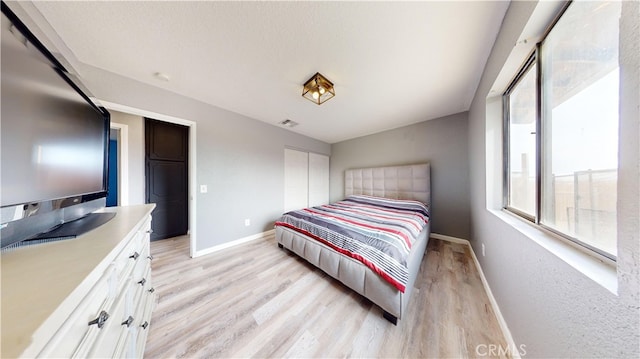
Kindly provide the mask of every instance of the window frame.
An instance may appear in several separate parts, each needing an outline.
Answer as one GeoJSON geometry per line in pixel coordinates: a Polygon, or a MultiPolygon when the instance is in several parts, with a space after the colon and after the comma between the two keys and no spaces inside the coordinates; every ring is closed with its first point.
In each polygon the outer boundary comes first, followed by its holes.
{"type": "Polygon", "coordinates": [[[510,99],[509,97],[515,88],[520,84],[522,80],[529,71],[536,67],[536,107],[535,111],[536,133],[540,132],[540,71],[538,57],[538,45],[528,56],[527,59],[520,68],[515,76],[512,80],[502,96],[503,106],[503,200],[503,208],[535,224],[539,224],[540,190],[540,171],[539,167],[540,147],[539,136],[536,134],[535,178],[536,187],[535,204],[535,209],[533,214],[528,213],[517,208],[510,206],[509,196],[511,192],[510,183],[511,166],[510,165],[510,99]]]}
{"type": "Polygon", "coordinates": [[[563,7],[544,32],[540,40],[529,54],[512,79],[502,95],[503,121],[503,152],[503,169],[503,188],[502,209],[535,226],[553,234],[563,240],[579,248],[589,254],[601,259],[617,262],[617,256],[595,247],[575,237],[544,224],[540,220],[542,216],[542,162],[546,155],[543,144],[544,132],[542,113],[544,104],[543,103],[542,83],[543,73],[541,50],[543,44],[552,30],[570,7],[573,1],[569,1],[563,7]],[[533,215],[513,207],[509,205],[510,191],[510,128],[510,104],[509,96],[527,73],[534,65],[536,69],[536,91],[535,112],[536,129],[535,178],[535,209],[533,215]]]}

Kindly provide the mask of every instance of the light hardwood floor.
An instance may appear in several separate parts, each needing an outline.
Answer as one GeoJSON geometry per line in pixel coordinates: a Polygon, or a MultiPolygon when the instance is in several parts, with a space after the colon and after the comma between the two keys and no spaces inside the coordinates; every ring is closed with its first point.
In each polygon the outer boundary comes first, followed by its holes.
{"type": "Polygon", "coordinates": [[[507,347],[467,246],[435,239],[430,240],[412,296],[407,316],[394,326],[383,318],[381,309],[290,252],[278,248],[274,236],[270,236],[198,258],[190,259],[188,236],[152,242],[152,275],[158,295],[158,304],[152,317],[145,355],[150,358],[187,357],[191,358],[268,357],[382,357],[386,358],[477,357],[486,354],[488,345],[507,347]]]}

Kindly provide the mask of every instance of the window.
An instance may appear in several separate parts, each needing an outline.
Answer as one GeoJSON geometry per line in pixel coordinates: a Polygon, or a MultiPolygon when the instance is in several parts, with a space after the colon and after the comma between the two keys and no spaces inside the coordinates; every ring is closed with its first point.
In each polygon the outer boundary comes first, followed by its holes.
{"type": "Polygon", "coordinates": [[[535,219],[536,207],[536,146],[537,104],[537,72],[534,61],[536,57],[532,57],[509,93],[508,100],[509,115],[508,120],[509,155],[508,172],[509,176],[508,191],[509,197],[507,202],[511,209],[516,211],[531,220],[535,219]]]}
{"type": "Polygon", "coordinates": [[[570,4],[525,64],[505,93],[505,208],[607,257],[616,259],[616,204],[617,184],[619,83],[618,42],[620,2],[575,1],[570,4]]]}

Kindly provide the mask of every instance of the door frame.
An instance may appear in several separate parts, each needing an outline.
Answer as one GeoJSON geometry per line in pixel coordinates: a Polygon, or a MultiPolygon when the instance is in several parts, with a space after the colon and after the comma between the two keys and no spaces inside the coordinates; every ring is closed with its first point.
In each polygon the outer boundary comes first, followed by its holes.
{"type": "Polygon", "coordinates": [[[188,127],[188,191],[187,189],[189,205],[188,206],[189,215],[188,222],[189,225],[188,232],[190,239],[190,257],[193,258],[196,252],[196,230],[197,226],[196,197],[197,178],[196,173],[197,168],[196,164],[197,154],[196,150],[197,128],[196,122],[172,116],[132,107],[107,101],[98,100],[101,105],[110,110],[151,118],[161,121],[182,125],[188,127]]]}
{"type": "Polygon", "coordinates": [[[110,122],[110,128],[119,130],[118,140],[118,157],[117,161],[118,171],[118,206],[125,206],[129,204],[129,169],[128,158],[129,154],[128,147],[128,125],[114,122],[110,122]]]}

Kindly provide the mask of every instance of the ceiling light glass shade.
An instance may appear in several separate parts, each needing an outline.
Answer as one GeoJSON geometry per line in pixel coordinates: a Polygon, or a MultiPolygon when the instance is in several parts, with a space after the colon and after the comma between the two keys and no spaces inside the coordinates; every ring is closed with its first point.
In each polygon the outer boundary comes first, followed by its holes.
{"type": "Polygon", "coordinates": [[[333,83],[319,73],[315,73],[309,80],[305,82],[302,93],[302,96],[311,101],[319,105],[332,98],[335,96],[335,91],[333,83]]]}

